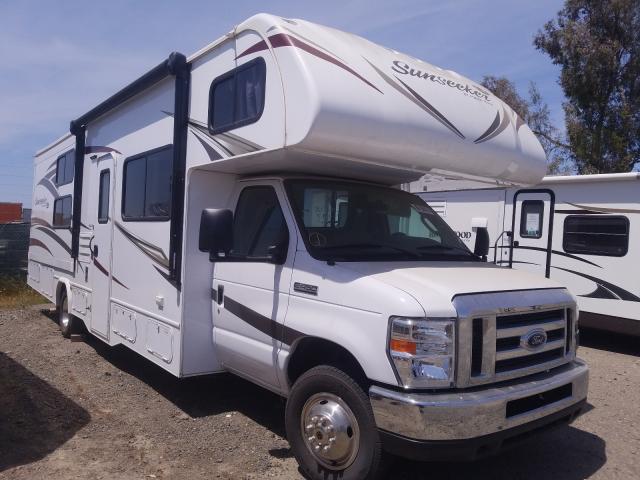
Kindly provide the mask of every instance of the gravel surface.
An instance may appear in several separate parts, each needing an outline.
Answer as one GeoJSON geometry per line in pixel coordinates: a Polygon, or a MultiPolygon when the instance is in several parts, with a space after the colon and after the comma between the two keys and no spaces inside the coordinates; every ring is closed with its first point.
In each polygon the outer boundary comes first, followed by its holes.
{"type": "MultiPolygon", "coordinates": [[[[221,375],[178,380],[125,348],[109,348],[93,337],[78,343],[61,338],[51,313],[37,308],[22,310],[0,310],[0,479],[103,479],[301,478],[284,436],[283,415],[285,405],[279,397],[231,375],[221,375]]],[[[496,457],[472,463],[421,463],[396,460],[391,463],[389,479],[559,479],[570,480],[586,478],[615,479],[640,479],[640,341],[583,331],[580,354],[592,367],[588,411],[572,425],[542,434],[496,457]]]]}

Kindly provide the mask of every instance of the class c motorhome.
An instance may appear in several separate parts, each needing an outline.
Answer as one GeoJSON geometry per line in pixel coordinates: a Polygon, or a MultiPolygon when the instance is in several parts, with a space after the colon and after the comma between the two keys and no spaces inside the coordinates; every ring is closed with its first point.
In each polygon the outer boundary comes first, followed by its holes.
{"type": "Polygon", "coordinates": [[[497,451],[506,442],[549,425],[572,421],[586,404],[588,367],[576,357],[576,299],[560,284],[525,272],[501,269],[481,260],[489,245],[483,236],[471,252],[424,201],[394,186],[415,180],[428,171],[528,185],[541,181],[545,167],[544,152],[531,131],[509,107],[473,81],[347,33],[303,21],[262,14],[252,17],[189,58],[177,53],[93,109],[71,122],[70,133],[36,154],[28,284],[57,304],[61,331],[67,336],[81,325],[108,345],[124,345],[177,377],[232,372],[288,398],[284,423],[294,455],[309,478],[371,479],[380,474],[380,455],[389,452],[420,459],[473,458],[497,451]]]}
{"type": "Polygon", "coordinates": [[[636,336],[640,336],[640,286],[632,266],[640,264],[640,244],[635,238],[640,227],[640,173],[629,173],[571,176],[547,176],[537,185],[531,188],[509,187],[489,187],[481,183],[429,177],[412,185],[417,192],[426,186],[427,192],[417,193],[431,205],[458,234],[465,243],[472,245],[476,237],[472,223],[487,225],[491,246],[490,259],[497,264],[530,271],[556,279],[567,287],[577,297],[581,326],[636,336]]]}

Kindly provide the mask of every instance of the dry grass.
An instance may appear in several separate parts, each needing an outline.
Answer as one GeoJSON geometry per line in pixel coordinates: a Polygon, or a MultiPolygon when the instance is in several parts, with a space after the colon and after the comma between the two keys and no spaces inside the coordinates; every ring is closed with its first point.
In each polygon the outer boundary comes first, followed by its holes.
{"type": "Polygon", "coordinates": [[[0,309],[13,308],[19,308],[27,306],[48,303],[48,300],[32,289],[27,285],[24,278],[15,276],[0,276],[0,309]]]}

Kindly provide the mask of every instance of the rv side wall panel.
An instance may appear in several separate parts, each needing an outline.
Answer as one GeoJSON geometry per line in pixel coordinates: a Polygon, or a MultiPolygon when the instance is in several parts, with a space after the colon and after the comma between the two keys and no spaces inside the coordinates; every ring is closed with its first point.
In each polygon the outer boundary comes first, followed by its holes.
{"type": "MultiPolygon", "coordinates": [[[[87,179],[87,185],[96,185],[93,177],[98,178],[100,171],[97,162],[105,155],[113,155],[115,164],[113,206],[112,263],[106,268],[111,276],[111,315],[135,316],[135,320],[125,329],[121,320],[119,330],[111,321],[110,344],[123,343],[155,363],[177,375],[180,369],[181,294],[169,277],[170,220],[155,221],[141,220],[124,220],[122,214],[124,166],[128,158],[172,144],[173,138],[174,78],[169,77],[111,112],[90,124],[87,129],[87,147],[97,150],[96,159],[86,158],[85,175],[92,175],[92,179],[87,179]],[[131,325],[135,325],[135,335],[123,334],[131,325]],[[100,153],[106,149],[109,153],[100,153]]],[[[89,195],[85,195],[87,203],[83,205],[83,223],[91,228],[95,221],[96,214],[89,195]]],[[[94,188],[90,195],[98,195],[94,188]]],[[[143,183],[136,188],[145,189],[143,183]]],[[[101,274],[95,270],[91,273],[95,275],[101,274]]],[[[93,292],[102,295],[108,292],[93,292]]]]}

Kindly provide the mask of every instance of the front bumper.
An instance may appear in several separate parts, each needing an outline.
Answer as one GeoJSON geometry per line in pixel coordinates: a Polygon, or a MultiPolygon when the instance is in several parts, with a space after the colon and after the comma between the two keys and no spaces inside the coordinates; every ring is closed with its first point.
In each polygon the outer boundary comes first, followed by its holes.
{"type": "Polygon", "coordinates": [[[588,368],[580,359],[549,371],[493,386],[487,386],[455,392],[437,393],[408,393],[372,386],[369,392],[376,423],[381,432],[386,449],[404,456],[418,457],[423,459],[472,458],[491,453],[498,449],[508,440],[552,424],[572,421],[579,413],[586,401],[588,385],[588,368]]]}

